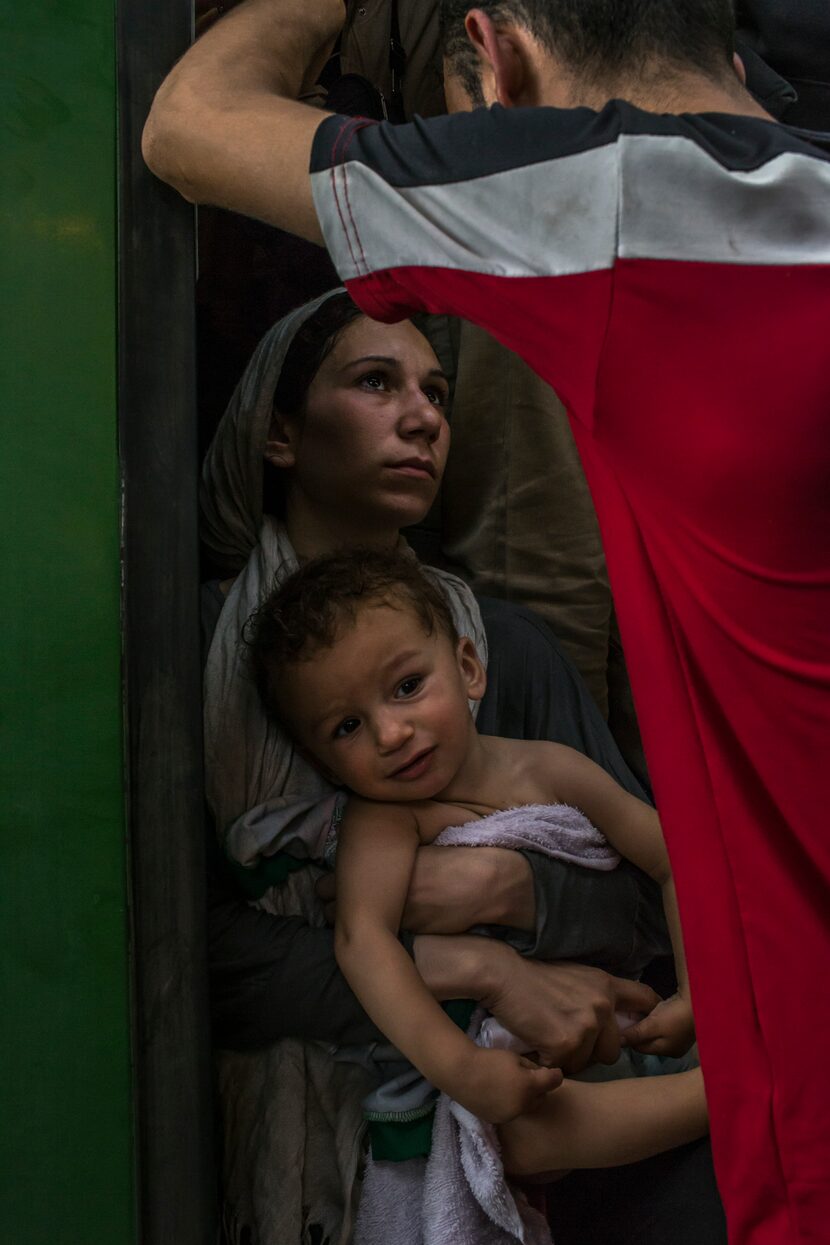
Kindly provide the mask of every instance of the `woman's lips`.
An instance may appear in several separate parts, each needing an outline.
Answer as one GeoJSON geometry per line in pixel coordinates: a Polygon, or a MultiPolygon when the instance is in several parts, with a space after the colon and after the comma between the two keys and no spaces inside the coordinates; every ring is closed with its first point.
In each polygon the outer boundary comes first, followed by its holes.
{"type": "Polygon", "coordinates": [[[436,474],[435,467],[430,460],[411,459],[387,464],[388,469],[416,478],[433,480],[436,474]]]}
{"type": "Polygon", "coordinates": [[[396,780],[413,780],[421,777],[430,768],[435,751],[435,745],[417,754],[412,760],[393,772],[389,777],[396,780]]]}

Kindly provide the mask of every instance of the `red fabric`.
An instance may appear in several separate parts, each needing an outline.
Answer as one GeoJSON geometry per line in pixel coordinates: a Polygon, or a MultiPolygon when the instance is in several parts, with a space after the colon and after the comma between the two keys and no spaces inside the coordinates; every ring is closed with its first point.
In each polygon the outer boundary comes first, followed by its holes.
{"type": "Polygon", "coordinates": [[[830,271],[820,266],[758,266],[619,259],[612,271],[561,278],[503,278],[442,269],[393,270],[352,282],[353,293],[372,314],[396,315],[414,304],[476,320],[521,355],[566,399],[598,512],[649,766],[675,873],[685,934],[718,1177],[734,1245],[826,1245],[830,1238],[830,990],[830,496],[830,271]]]}

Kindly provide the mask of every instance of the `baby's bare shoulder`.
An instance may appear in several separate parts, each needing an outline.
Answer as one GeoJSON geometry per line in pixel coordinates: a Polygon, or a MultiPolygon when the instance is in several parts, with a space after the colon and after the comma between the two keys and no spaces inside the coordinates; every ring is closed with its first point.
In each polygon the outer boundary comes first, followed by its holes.
{"type": "Polygon", "coordinates": [[[398,829],[418,832],[418,818],[415,811],[416,805],[378,802],[351,795],[345,807],[341,828],[352,833],[356,830],[384,827],[391,830],[398,829]]]}
{"type": "Polygon", "coordinates": [[[514,755],[517,792],[521,793],[523,803],[559,803],[563,798],[563,788],[575,765],[579,764],[581,757],[576,751],[565,745],[551,741],[511,741],[516,745],[514,755]]]}
{"type": "Polygon", "coordinates": [[[491,810],[472,811],[465,807],[433,800],[426,800],[397,803],[376,802],[358,797],[349,797],[341,828],[350,834],[383,831],[387,833],[398,831],[416,835],[421,844],[431,844],[438,835],[449,826],[459,825],[476,818],[491,810]]]}

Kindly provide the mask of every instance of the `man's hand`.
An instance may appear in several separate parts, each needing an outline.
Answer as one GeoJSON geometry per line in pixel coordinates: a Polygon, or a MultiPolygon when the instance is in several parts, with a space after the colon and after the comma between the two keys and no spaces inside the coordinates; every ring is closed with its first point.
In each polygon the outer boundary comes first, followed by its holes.
{"type": "Polygon", "coordinates": [[[498,952],[493,985],[481,1001],[503,1025],[566,1074],[573,1074],[596,1062],[612,1065],[619,1056],[621,1043],[615,1012],[650,1012],[661,1000],[651,988],[641,983],[616,978],[598,969],[571,963],[546,964],[523,959],[502,944],[497,944],[498,952]]]}
{"type": "MultiPolygon", "coordinates": [[[[535,910],[532,874],[528,863],[520,853],[498,848],[426,847],[418,849],[401,927],[417,934],[448,934],[461,933],[478,924],[496,924],[530,931],[534,928],[535,910]]],[[[336,911],[335,875],[326,875],[317,885],[317,896],[324,901],[326,918],[333,925],[336,911]]]]}

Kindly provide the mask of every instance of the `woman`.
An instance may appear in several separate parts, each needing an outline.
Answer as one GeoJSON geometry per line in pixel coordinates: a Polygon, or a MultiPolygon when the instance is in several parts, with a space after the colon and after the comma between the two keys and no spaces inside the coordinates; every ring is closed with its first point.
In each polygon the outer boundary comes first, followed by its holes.
{"type": "MultiPolygon", "coordinates": [[[[337,974],[313,885],[319,871],[295,866],[318,853],[343,798],[294,749],[275,723],[266,721],[246,671],[240,640],[245,622],[274,582],[308,556],[354,545],[394,546],[402,528],[423,518],[437,491],[448,452],[447,384],[427,342],[411,324],[381,325],[363,318],[344,293],[335,291],[287,316],[263,340],[237,389],[206,458],[202,499],[204,544],[225,581],[213,590],[214,608],[222,606],[206,660],[205,731],[207,795],[225,853],[241,868],[261,911],[229,912],[228,899],[213,904],[211,940],[215,984],[220,981],[221,1040],[230,1045],[258,1045],[277,1035],[293,1035],[262,1052],[221,1056],[220,1073],[226,1124],[226,1188],[231,1239],[240,1241],[248,1228],[263,1245],[287,1245],[314,1238],[347,1241],[350,1232],[351,1191],[360,1152],[360,1099],[371,1083],[372,1067],[333,1061],[326,1050],[297,1036],[347,1044],[377,1036],[360,1016],[337,974]],[[268,1034],[246,1031],[235,979],[268,980],[268,989],[249,992],[273,1013],[275,996],[288,1012],[268,1034]],[[236,1032],[226,1020],[236,1013],[236,1032]]],[[[604,765],[629,789],[639,792],[572,668],[531,614],[497,602],[485,607],[486,627],[470,591],[452,575],[430,569],[449,600],[459,631],[472,637],[484,661],[491,641],[490,688],[478,722],[486,732],[551,738],[577,746],[604,765]]],[[[579,956],[635,972],[660,945],[660,934],[634,930],[631,876],[584,877],[528,855],[536,897],[536,928],[546,927],[553,941],[532,945],[540,957],[579,956]]],[[[646,890],[638,914],[655,911],[660,902],[646,890]]]]}

